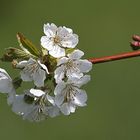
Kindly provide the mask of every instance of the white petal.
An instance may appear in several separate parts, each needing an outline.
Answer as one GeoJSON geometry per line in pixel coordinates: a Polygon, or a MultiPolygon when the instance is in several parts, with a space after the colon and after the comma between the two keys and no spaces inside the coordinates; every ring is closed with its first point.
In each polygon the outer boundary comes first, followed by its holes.
{"type": "Polygon", "coordinates": [[[69,30],[67,30],[64,26],[64,28],[60,26],[61,27],[58,27],[57,31],[57,35],[62,38],[69,35],[69,33],[70,35],[69,30]]]}
{"type": "Polygon", "coordinates": [[[57,60],[57,66],[59,66],[59,65],[67,63],[69,59],[67,57],[63,57],[57,60]]]}
{"type": "Polygon", "coordinates": [[[73,103],[76,105],[81,106],[85,106],[86,104],[87,99],[87,95],[85,91],[77,88],[77,91],[74,97],[73,96],[74,100],[73,103]]]}
{"type": "Polygon", "coordinates": [[[24,95],[16,95],[15,99],[12,105],[12,111],[19,115],[22,115],[30,110],[32,106],[29,104],[25,103],[24,99],[24,95]]]}
{"type": "Polygon", "coordinates": [[[92,68],[92,63],[87,60],[77,60],[76,62],[77,66],[80,70],[80,71],[85,73],[89,72],[92,68]]]}
{"type": "Polygon", "coordinates": [[[30,93],[36,97],[40,97],[45,94],[45,92],[41,90],[37,89],[30,89],[30,93]]]}
{"type": "Polygon", "coordinates": [[[69,79],[74,78],[78,78],[78,79],[82,77],[83,75],[84,74],[79,72],[81,71],[75,70],[77,71],[70,69],[68,69],[66,73],[66,75],[69,79]]]}
{"type": "Polygon", "coordinates": [[[33,79],[30,73],[27,72],[23,70],[20,72],[21,78],[23,81],[32,81],[33,79]]]}
{"type": "Polygon", "coordinates": [[[69,106],[68,103],[64,103],[61,107],[60,109],[63,114],[66,115],[70,115],[70,113],[71,111],[69,106]]]}
{"type": "Polygon", "coordinates": [[[16,92],[14,88],[8,95],[7,102],[8,105],[12,105],[15,99],[16,92]]]}
{"type": "Polygon", "coordinates": [[[13,90],[13,86],[11,81],[8,80],[10,79],[0,79],[0,92],[3,93],[9,93],[13,90]]]}
{"type": "Polygon", "coordinates": [[[42,47],[43,47],[49,51],[53,49],[54,45],[53,41],[49,38],[45,36],[42,36],[41,39],[41,43],[42,47]]]}
{"type": "Polygon", "coordinates": [[[3,77],[3,74],[5,78],[6,77],[11,81],[12,81],[11,77],[9,75],[4,69],[0,68],[0,78],[3,77]]]}
{"type": "Polygon", "coordinates": [[[62,93],[64,88],[66,87],[66,83],[62,82],[58,84],[57,84],[54,91],[54,95],[58,95],[62,93]]]}
{"type": "Polygon", "coordinates": [[[10,93],[14,88],[12,83],[12,79],[11,78],[5,70],[0,68],[0,92],[3,93],[10,93]]]}
{"type": "Polygon", "coordinates": [[[59,58],[65,56],[65,49],[62,48],[57,45],[53,46],[53,49],[49,51],[49,54],[54,57],[57,58],[59,58]]]}
{"type": "Polygon", "coordinates": [[[46,78],[46,72],[44,70],[40,69],[34,73],[33,76],[34,84],[38,87],[43,87],[44,85],[44,81],[46,78]]]}
{"type": "Polygon", "coordinates": [[[69,104],[70,110],[70,112],[74,113],[76,109],[76,105],[75,105],[71,103],[69,104]]]}
{"type": "Polygon", "coordinates": [[[46,119],[46,115],[43,113],[38,110],[40,110],[40,106],[38,105],[33,105],[31,109],[30,107],[30,110],[23,114],[23,118],[25,121],[25,119],[30,121],[33,122],[33,121],[38,122],[43,120],[46,119]]]}
{"type": "Polygon", "coordinates": [[[74,82],[77,87],[81,87],[83,85],[87,84],[91,79],[90,75],[85,75],[79,79],[75,79],[77,78],[73,79],[75,78],[71,79],[73,82],[73,84],[74,82]]]}
{"type": "Polygon", "coordinates": [[[80,59],[84,54],[84,52],[80,50],[75,50],[70,54],[68,54],[68,57],[73,60],[78,59],[80,59]]]}
{"type": "Polygon", "coordinates": [[[73,30],[70,28],[68,28],[64,26],[62,27],[65,28],[69,33],[73,33],[73,30]]]}
{"type": "Polygon", "coordinates": [[[58,107],[63,103],[64,99],[64,95],[62,94],[58,94],[60,95],[56,95],[55,98],[55,103],[58,107]]]}
{"type": "Polygon", "coordinates": [[[28,61],[24,60],[26,61],[22,61],[20,62],[15,66],[18,68],[23,68],[27,65],[28,61]]]}
{"type": "Polygon", "coordinates": [[[54,72],[55,73],[54,77],[56,81],[56,83],[58,83],[62,82],[62,81],[64,77],[64,70],[65,72],[64,68],[66,67],[63,66],[61,66],[57,68],[54,72]]]}
{"type": "Polygon", "coordinates": [[[36,60],[32,58],[31,57],[28,61],[28,64],[32,64],[36,63],[36,60]]]}
{"type": "Polygon", "coordinates": [[[47,108],[48,112],[47,110],[49,116],[53,118],[59,115],[60,113],[60,109],[58,107],[54,106],[47,107],[48,109],[47,108]]]}
{"type": "Polygon", "coordinates": [[[55,100],[54,97],[51,96],[47,94],[47,100],[53,105],[55,105],[55,101],[53,100],[55,100]]]}
{"type": "Polygon", "coordinates": [[[78,35],[74,34],[70,34],[67,36],[63,37],[61,43],[63,47],[71,48],[75,48],[78,43],[79,39],[78,41],[78,35]]]}
{"type": "Polygon", "coordinates": [[[63,47],[72,48],[74,48],[78,43],[78,36],[76,34],[72,34],[72,30],[68,28],[64,27],[59,27],[57,31],[57,35],[61,38],[61,43],[63,47]]]}
{"type": "Polygon", "coordinates": [[[3,93],[11,93],[14,89],[12,82],[12,80],[8,73],[3,69],[0,68],[0,92],[3,93]]]}
{"type": "Polygon", "coordinates": [[[44,33],[45,33],[47,37],[54,37],[56,33],[57,29],[57,26],[54,24],[53,23],[51,24],[47,23],[49,24],[44,24],[44,33]]]}
{"type": "Polygon", "coordinates": [[[42,62],[38,61],[38,64],[45,70],[47,74],[49,74],[48,69],[46,66],[46,65],[40,63],[42,62]]]}

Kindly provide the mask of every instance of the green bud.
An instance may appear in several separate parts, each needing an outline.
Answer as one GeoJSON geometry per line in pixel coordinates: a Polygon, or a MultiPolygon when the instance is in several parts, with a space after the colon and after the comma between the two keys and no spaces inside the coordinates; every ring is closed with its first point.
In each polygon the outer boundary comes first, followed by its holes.
{"type": "Polygon", "coordinates": [[[20,60],[28,59],[32,56],[33,57],[32,55],[28,54],[24,51],[16,48],[14,48],[10,47],[12,48],[7,48],[6,51],[1,59],[3,61],[10,62],[14,60],[15,59],[22,59],[20,60]]]}

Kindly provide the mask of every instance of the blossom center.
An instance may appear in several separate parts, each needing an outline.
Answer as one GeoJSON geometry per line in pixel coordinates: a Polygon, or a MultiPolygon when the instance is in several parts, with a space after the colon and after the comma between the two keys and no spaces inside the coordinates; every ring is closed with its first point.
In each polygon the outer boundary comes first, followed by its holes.
{"type": "Polygon", "coordinates": [[[67,69],[72,69],[70,68],[74,67],[73,61],[71,60],[69,60],[66,64],[67,69]]]}
{"type": "Polygon", "coordinates": [[[61,41],[60,37],[56,35],[53,39],[54,43],[55,44],[59,44],[61,41]]]}
{"type": "Polygon", "coordinates": [[[66,102],[71,102],[69,101],[74,100],[74,95],[75,97],[76,93],[75,89],[72,84],[68,84],[65,89],[64,92],[64,97],[66,102]]]}
{"type": "Polygon", "coordinates": [[[34,63],[32,64],[27,65],[26,69],[25,67],[25,71],[27,71],[31,73],[32,73],[36,72],[39,68],[39,65],[37,63],[34,63]]]}

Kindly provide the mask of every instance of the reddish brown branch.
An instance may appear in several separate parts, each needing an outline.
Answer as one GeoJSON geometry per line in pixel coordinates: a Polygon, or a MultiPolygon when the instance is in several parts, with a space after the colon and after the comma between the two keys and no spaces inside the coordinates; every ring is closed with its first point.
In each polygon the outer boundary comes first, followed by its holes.
{"type": "Polygon", "coordinates": [[[98,58],[92,58],[88,60],[94,64],[102,63],[112,61],[123,59],[134,57],[140,56],[140,50],[137,51],[129,52],[128,52],[120,54],[109,56],[102,57],[98,58]]]}

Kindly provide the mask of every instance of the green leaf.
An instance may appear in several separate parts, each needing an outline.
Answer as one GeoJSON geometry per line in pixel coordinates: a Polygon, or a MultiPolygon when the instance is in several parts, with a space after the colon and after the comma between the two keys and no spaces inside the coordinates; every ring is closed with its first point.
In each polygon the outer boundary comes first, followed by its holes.
{"type": "Polygon", "coordinates": [[[33,44],[33,43],[26,38],[20,33],[17,33],[17,38],[21,48],[23,50],[27,53],[30,53],[36,56],[40,56],[40,50],[34,45],[33,44]]]}

